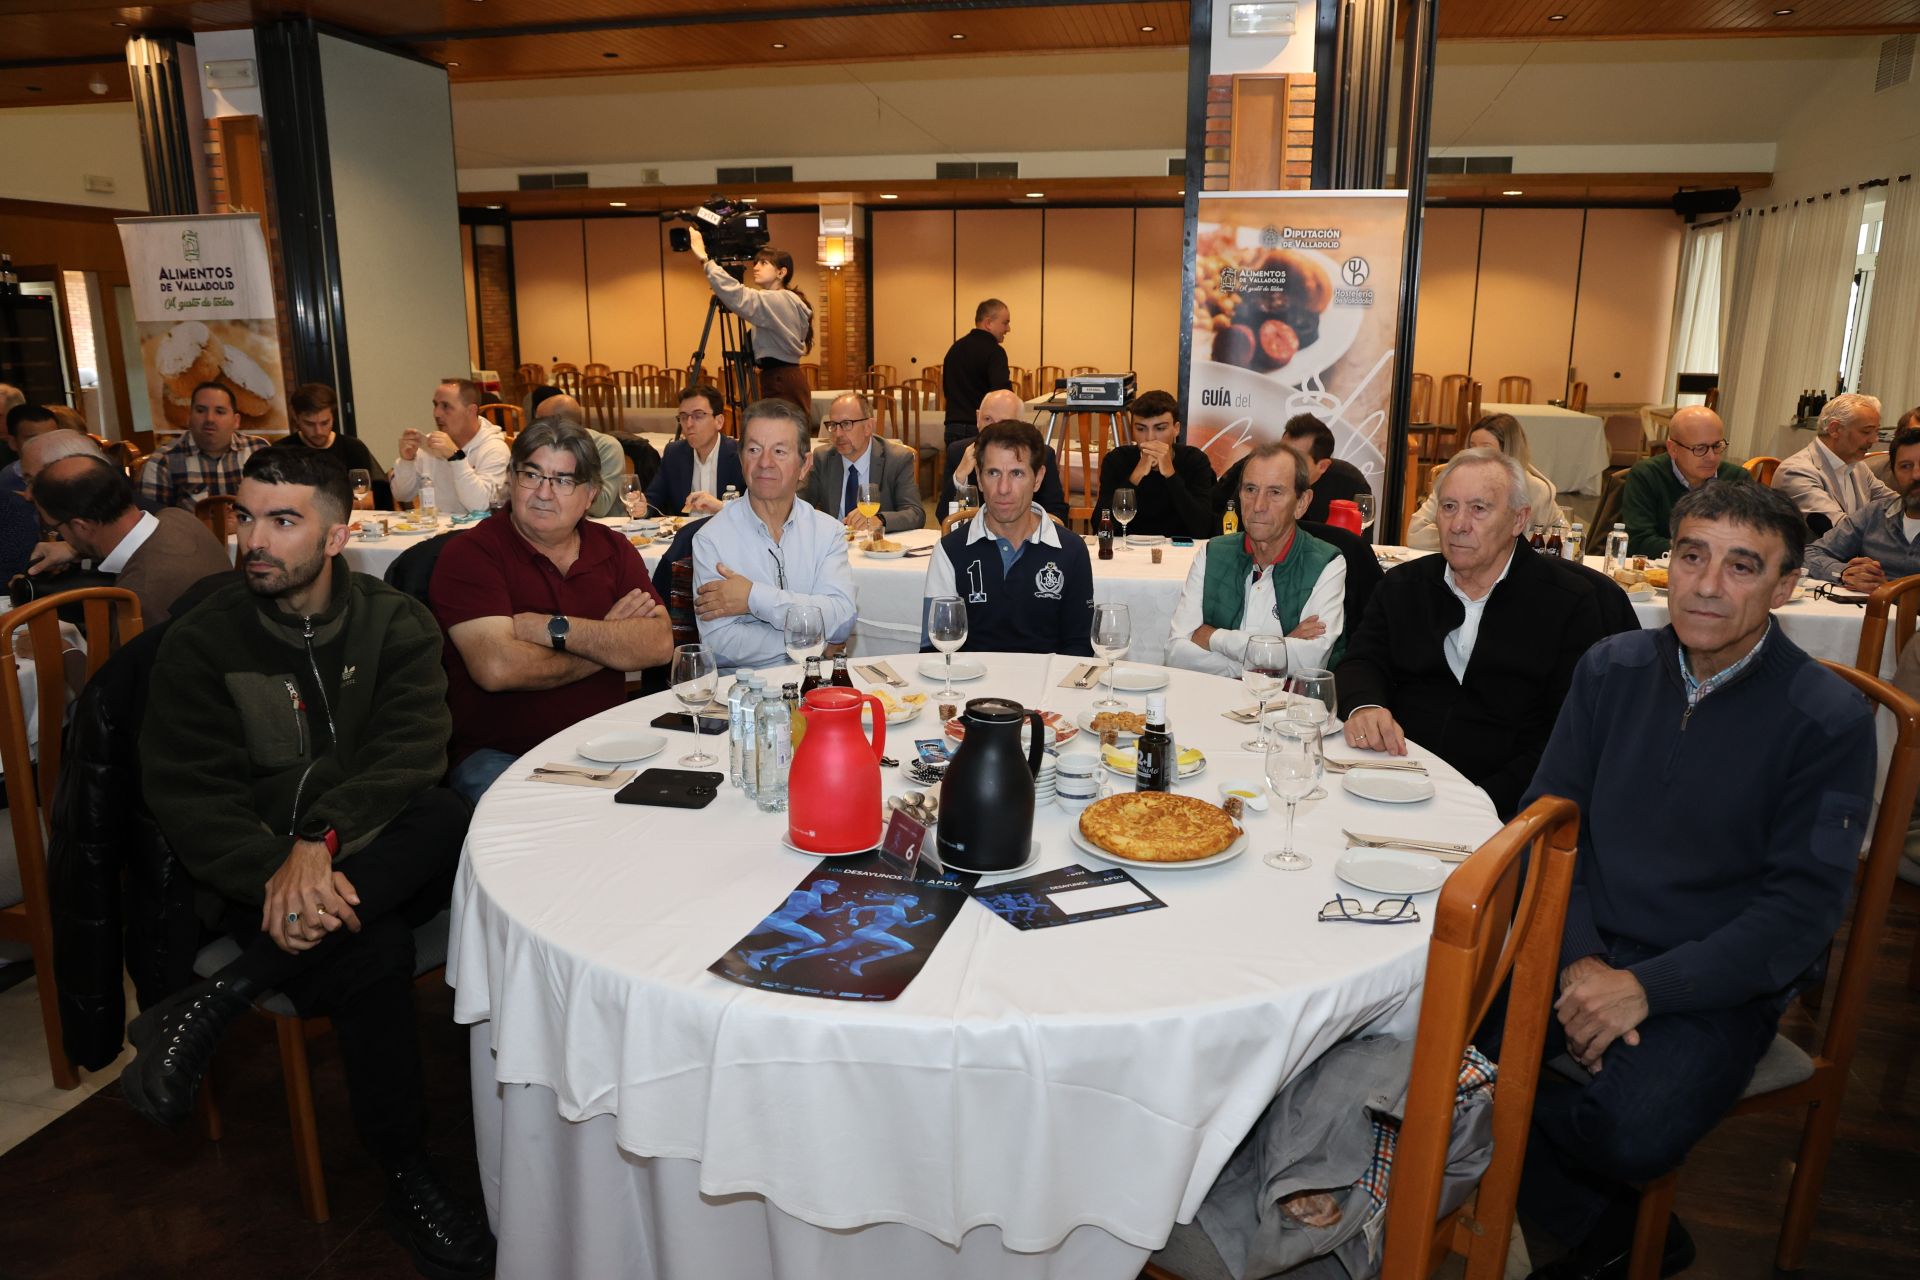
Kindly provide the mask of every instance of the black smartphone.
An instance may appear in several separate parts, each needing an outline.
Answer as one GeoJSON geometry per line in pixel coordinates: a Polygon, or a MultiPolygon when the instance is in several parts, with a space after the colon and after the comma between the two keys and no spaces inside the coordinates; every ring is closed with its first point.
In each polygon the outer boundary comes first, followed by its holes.
{"type": "MultiPolygon", "coordinates": [[[[693,717],[687,713],[664,713],[651,722],[652,727],[671,730],[694,732],[693,717]]],[[[729,727],[727,720],[717,717],[704,717],[700,718],[700,733],[707,735],[714,735],[727,732],[729,727]]]]}
{"type": "Polygon", "coordinates": [[[722,773],[690,770],[654,768],[643,772],[615,793],[615,800],[620,803],[692,809],[704,808],[713,801],[726,779],[722,773]]]}
{"type": "Polygon", "coordinates": [[[1177,547],[1190,547],[1194,545],[1194,539],[1187,537],[1173,537],[1170,544],[1177,547]]]}

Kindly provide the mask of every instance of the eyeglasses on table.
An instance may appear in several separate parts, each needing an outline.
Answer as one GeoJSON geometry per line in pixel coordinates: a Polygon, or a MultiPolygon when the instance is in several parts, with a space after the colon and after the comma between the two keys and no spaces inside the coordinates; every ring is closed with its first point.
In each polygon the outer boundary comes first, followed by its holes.
{"type": "Polygon", "coordinates": [[[1350,922],[1372,924],[1390,924],[1417,923],[1422,919],[1410,896],[1381,899],[1370,908],[1357,899],[1338,896],[1322,906],[1318,914],[1319,922],[1350,922]]]}

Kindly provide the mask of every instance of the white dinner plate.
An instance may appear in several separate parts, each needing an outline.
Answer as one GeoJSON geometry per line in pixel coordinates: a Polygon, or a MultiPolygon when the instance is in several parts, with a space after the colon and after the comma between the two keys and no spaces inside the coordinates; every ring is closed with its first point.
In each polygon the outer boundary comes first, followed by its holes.
{"type": "Polygon", "coordinates": [[[1170,682],[1170,676],[1166,669],[1157,667],[1129,666],[1122,664],[1114,668],[1113,686],[1117,691],[1136,692],[1148,692],[1165,688],[1170,682]]]}
{"type": "MultiPolygon", "coordinates": [[[[1082,711],[1075,721],[1079,728],[1085,731],[1095,739],[1099,738],[1099,731],[1095,728],[1094,719],[1101,714],[1103,709],[1097,708],[1089,708],[1082,711]]],[[[1117,730],[1118,742],[1123,745],[1136,741],[1139,736],[1137,732],[1125,730],[1117,730]]]]}
{"type": "Polygon", "coordinates": [[[1170,541],[1170,537],[1163,535],[1142,535],[1128,535],[1125,540],[1127,546],[1137,548],[1147,548],[1167,545],[1170,541]]]}
{"type": "MultiPolygon", "coordinates": [[[[1137,756],[1133,748],[1118,747],[1114,749],[1126,760],[1124,766],[1108,760],[1104,749],[1100,757],[1102,765],[1110,772],[1125,778],[1136,778],[1137,756]]],[[[1207,760],[1203,752],[1199,761],[1179,766],[1177,780],[1184,781],[1204,771],[1207,766],[1207,760]]]]}
{"type": "Polygon", "coordinates": [[[1361,848],[1346,851],[1335,863],[1336,876],[1359,889],[1390,895],[1402,895],[1426,892],[1439,888],[1447,877],[1446,866],[1437,858],[1416,852],[1361,848]]]}
{"type": "Polygon", "coordinates": [[[879,847],[877,842],[862,849],[840,853],[824,853],[803,849],[793,842],[789,831],[781,836],[781,843],[790,850],[808,857],[823,858],[840,858],[864,855],[879,847]]]}
{"type": "Polygon", "coordinates": [[[878,560],[897,560],[905,557],[909,549],[902,544],[894,549],[877,551],[861,548],[861,554],[867,558],[878,560]]]}
{"type": "Polygon", "coordinates": [[[1342,785],[1348,792],[1364,798],[1391,803],[1413,803],[1426,800],[1435,795],[1434,783],[1424,775],[1409,771],[1357,768],[1351,769],[1342,776],[1342,785]]]}
{"type": "MultiPolygon", "coordinates": [[[[898,711],[887,713],[886,723],[891,726],[907,723],[917,718],[926,705],[924,702],[916,704],[902,704],[898,711]]],[[[872,716],[870,704],[862,703],[862,722],[870,725],[872,716]]]]}
{"type": "Polygon", "coordinates": [[[1094,857],[1112,864],[1130,868],[1157,871],[1191,870],[1214,865],[1236,858],[1245,851],[1248,845],[1248,838],[1244,830],[1223,852],[1204,858],[1182,862],[1153,862],[1127,858],[1104,850],[1085,837],[1076,820],[1070,827],[1070,834],[1077,847],[1094,857]]]}
{"type": "MultiPolygon", "coordinates": [[[[952,680],[956,682],[966,682],[982,678],[988,673],[985,664],[975,659],[955,656],[952,662],[952,680]]],[[[943,681],[946,677],[946,663],[939,654],[925,658],[918,666],[917,671],[924,678],[935,681],[943,681]]]]}
{"type": "Polygon", "coordinates": [[[619,764],[644,760],[660,753],[666,747],[667,739],[661,734],[642,731],[615,731],[592,739],[576,748],[577,754],[594,763],[619,764]]]}

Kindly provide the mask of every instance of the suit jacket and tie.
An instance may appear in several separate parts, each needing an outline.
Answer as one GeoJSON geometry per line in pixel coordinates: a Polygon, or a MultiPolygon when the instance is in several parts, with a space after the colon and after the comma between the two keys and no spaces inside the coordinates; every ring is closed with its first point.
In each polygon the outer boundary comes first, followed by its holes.
{"type": "MultiPolygon", "coordinates": [[[[646,491],[647,506],[654,515],[685,515],[685,501],[692,491],[694,456],[691,445],[685,439],[677,439],[668,444],[662,455],[660,467],[646,491]]],[[[737,441],[722,434],[716,444],[718,455],[714,497],[719,498],[730,484],[743,496],[746,492],[746,482],[740,462],[737,441]]]]}
{"type": "MultiPolygon", "coordinates": [[[[917,454],[910,446],[873,436],[868,456],[872,475],[861,475],[861,484],[871,483],[880,486],[881,520],[887,533],[919,528],[925,525],[925,512],[917,485],[917,454]]],[[[847,468],[846,460],[831,445],[814,449],[812,467],[798,495],[824,513],[838,519],[843,515],[847,468]]]]}

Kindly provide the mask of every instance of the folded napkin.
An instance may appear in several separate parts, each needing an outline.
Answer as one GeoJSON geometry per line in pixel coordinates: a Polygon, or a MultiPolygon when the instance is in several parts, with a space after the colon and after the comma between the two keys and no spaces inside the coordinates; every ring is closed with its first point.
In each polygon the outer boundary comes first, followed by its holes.
{"type": "Polygon", "coordinates": [[[1071,689],[1092,688],[1105,678],[1107,664],[1103,662],[1091,662],[1076,666],[1060,681],[1058,687],[1071,689]]]}

